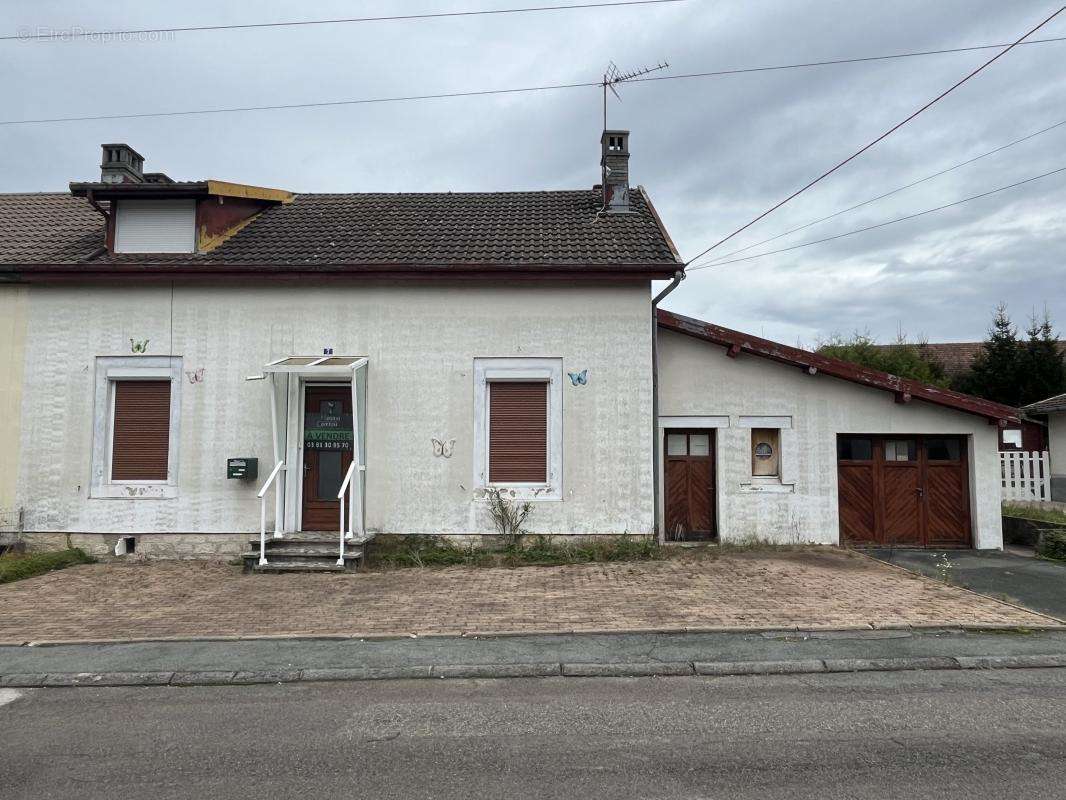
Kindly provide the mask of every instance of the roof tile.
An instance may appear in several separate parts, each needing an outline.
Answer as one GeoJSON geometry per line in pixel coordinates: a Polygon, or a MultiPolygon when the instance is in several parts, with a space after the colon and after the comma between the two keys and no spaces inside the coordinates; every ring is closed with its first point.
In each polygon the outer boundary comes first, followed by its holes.
{"type": "Polygon", "coordinates": [[[602,195],[594,190],[536,192],[355,194],[300,194],[290,203],[271,207],[212,252],[192,254],[99,254],[104,242],[104,222],[85,200],[58,193],[0,195],[0,263],[156,263],[302,265],[329,263],[354,265],[392,263],[439,265],[488,263],[539,264],[631,264],[672,265],[678,263],[642,192],[631,193],[635,213],[598,216],[602,195]]]}

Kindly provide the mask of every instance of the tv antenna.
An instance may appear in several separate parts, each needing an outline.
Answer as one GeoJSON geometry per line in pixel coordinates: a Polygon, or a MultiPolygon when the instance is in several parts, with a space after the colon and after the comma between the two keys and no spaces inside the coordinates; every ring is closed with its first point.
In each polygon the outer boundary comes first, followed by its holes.
{"type": "MultiPolygon", "coordinates": [[[[602,77],[603,103],[603,131],[608,130],[608,106],[607,95],[608,89],[621,103],[621,97],[615,87],[625,83],[642,80],[648,75],[669,68],[669,62],[665,60],[661,62],[657,61],[655,66],[644,66],[633,70],[623,71],[611,60],[602,77]]],[[[607,179],[608,169],[604,157],[601,172],[601,182],[604,199],[604,211],[607,206],[607,179]]]]}

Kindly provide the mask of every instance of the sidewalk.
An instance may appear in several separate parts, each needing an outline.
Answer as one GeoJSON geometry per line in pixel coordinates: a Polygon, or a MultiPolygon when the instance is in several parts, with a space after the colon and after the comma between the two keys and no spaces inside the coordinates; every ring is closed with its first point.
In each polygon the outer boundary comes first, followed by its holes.
{"type": "Polygon", "coordinates": [[[888,670],[1066,666],[1066,631],[1038,631],[1033,633],[883,630],[879,631],[793,631],[720,633],[576,634],[478,638],[446,637],[369,640],[278,640],[132,643],[128,644],[0,647],[0,686],[141,685],[247,684],[305,681],[422,678],[751,674],[888,670]]]}

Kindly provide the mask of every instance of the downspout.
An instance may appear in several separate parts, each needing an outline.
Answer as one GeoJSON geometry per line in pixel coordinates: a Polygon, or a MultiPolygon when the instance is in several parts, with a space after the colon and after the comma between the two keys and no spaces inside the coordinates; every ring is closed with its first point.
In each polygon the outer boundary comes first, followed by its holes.
{"type": "Polygon", "coordinates": [[[103,208],[95,198],[91,189],[86,191],[86,199],[93,208],[105,218],[105,245],[96,249],[82,260],[84,262],[90,262],[94,260],[98,257],[108,252],[108,247],[106,243],[111,222],[110,212],[103,208]]]}
{"type": "Polygon", "coordinates": [[[653,527],[657,540],[661,543],[665,540],[659,525],[660,515],[659,483],[660,467],[660,438],[658,421],[659,415],[658,368],[658,339],[657,306],[661,301],[677,288],[686,276],[683,267],[675,273],[670,284],[654,297],[651,304],[652,340],[652,381],[653,403],[653,512],[654,516],[653,527]]]}
{"type": "Polygon", "coordinates": [[[110,213],[102,207],[99,202],[95,200],[92,189],[88,189],[85,196],[89,204],[104,217],[106,221],[110,222],[110,213]]]}

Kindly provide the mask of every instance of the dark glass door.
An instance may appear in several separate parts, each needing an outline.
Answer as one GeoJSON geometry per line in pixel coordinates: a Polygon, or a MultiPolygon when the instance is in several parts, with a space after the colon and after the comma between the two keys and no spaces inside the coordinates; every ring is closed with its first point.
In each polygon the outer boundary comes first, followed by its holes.
{"type": "Polygon", "coordinates": [[[303,484],[302,529],[306,531],[339,531],[339,502],[337,495],[344,477],[353,459],[354,432],[350,386],[312,386],[306,388],[305,401],[303,445],[303,484]]]}

